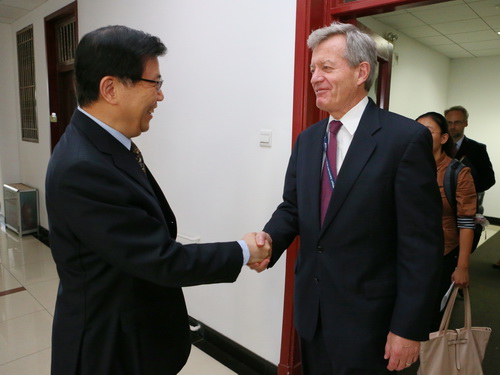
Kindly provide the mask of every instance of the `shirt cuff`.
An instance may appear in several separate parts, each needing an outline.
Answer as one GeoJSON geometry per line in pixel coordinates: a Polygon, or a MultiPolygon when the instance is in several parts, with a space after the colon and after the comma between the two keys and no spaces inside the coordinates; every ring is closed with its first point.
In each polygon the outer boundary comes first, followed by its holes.
{"type": "Polygon", "coordinates": [[[475,227],[475,218],[473,217],[459,217],[461,216],[457,217],[457,226],[458,228],[467,229],[474,229],[475,227]]]}
{"type": "Polygon", "coordinates": [[[248,246],[244,240],[240,240],[236,242],[238,242],[242,249],[243,261],[243,266],[247,264],[250,258],[250,252],[248,246]]]}

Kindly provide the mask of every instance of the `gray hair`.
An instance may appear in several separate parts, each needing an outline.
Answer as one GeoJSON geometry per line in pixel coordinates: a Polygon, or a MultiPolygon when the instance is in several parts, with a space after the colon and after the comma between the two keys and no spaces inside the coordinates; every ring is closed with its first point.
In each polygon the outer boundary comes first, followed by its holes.
{"type": "Polygon", "coordinates": [[[457,111],[462,112],[465,118],[465,120],[468,120],[469,115],[467,110],[462,106],[453,106],[448,109],[444,111],[444,115],[446,116],[450,111],[457,111]]]}
{"type": "Polygon", "coordinates": [[[370,36],[353,25],[336,22],[334,22],[329,26],[323,27],[312,32],[309,36],[307,42],[308,47],[313,50],[321,43],[336,35],[346,35],[346,47],[344,57],[351,67],[357,66],[362,62],[368,62],[370,67],[369,75],[365,83],[365,90],[369,91],[375,79],[377,63],[377,57],[376,44],[370,36]]]}

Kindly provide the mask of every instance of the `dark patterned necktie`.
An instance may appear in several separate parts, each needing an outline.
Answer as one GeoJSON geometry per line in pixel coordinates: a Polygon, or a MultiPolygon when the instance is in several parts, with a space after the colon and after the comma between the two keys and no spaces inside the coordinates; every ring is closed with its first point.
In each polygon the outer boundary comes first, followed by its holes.
{"type": "Polygon", "coordinates": [[[143,159],[142,154],[137,146],[132,141],[131,148],[131,152],[134,154],[135,158],[139,165],[142,171],[146,174],[146,169],[145,164],[143,159]]]}
{"type": "Polygon", "coordinates": [[[330,171],[333,175],[333,181],[335,181],[337,176],[336,164],[337,150],[337,134],[341,127],[342,123],[336,120],[332,120],[330,124],[330,138],[329,138],[327,151],[325,157],[325,159],[322,176],[321,197],[321,225],[323,225],[324,218],[326,214],[327,208],[328,208],[333,190],[332,184],[329,177],[328,164],[330,167],[330,171]]]}

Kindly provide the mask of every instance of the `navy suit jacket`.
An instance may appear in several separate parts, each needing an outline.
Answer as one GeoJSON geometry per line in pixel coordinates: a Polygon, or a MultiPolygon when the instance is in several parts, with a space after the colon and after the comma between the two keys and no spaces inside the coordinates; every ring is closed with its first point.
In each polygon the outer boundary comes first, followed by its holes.
{"type": "Polygon", "coordinates": [[[493,168],[487,150],[486,145],[471,139],[464,136],[462,143],[455,156],[455,158],[459,160],[465,157],[463,163],[470,167],[473,176],[476,189],[478,193],[486,191],[495,184],[495,177],[493,168]]]}
{"type": "Polygon", "coordinates": [[[177,229],[175,217],[158,185],[150,173],[144,174],[130,151],[86,115],[76,110],[70,123],[54,151],[48,166],[46,181],[46,198],[50,229],[50,245],[60,278],[53,326],[52,375],[177,374],[185,363],[190,351],[190,335],[187,312],[181,287],[199,284],[234,281],[240,272],[243,261],[241,247],[235,242],[183,246],[175,241],[177,229]]]}
{"type": "Polygon", "coordinates": [[[319,315],[327,349],[332,359],[339,367],[380,368],[388,365],[383,358],[386,339],[389,331],[406,338],[416,340],[428,340],[431,313],[434,307],[443,251],[443,239],[441,219],[441,199],[436,179],[436,164],[433,157],[431,136],[427,129],[414,121],[380,109],[370,100],[363,114],[339,173],[324,225],[320,227],[320,198],[322,159],[323,155],[322,144],[328,120],[321,121],[302,132],[298,137],[291,156],[285,179],[283,200],[264,229],[271,235],[273,242],[272,265],[296,236],[300,234],[300,248],[295,267],[294,314],[297,331],[302,338],[311,339],[316,329],[319,315]]]}

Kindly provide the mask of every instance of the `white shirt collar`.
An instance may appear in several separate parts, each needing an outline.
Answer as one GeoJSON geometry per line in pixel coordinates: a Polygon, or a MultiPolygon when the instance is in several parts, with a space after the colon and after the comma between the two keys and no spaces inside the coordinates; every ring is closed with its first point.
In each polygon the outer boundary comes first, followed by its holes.
{"type": "Polygon", "coordinates": [[[455,142],[457,150],[458,149],[459,149],[463,141],[465,136],[462,136],[459,140],[455,142]]]}
{"type": "MultiPolygon", "coordinates": [[[[351,136],[353,136],[358,126],[363,113],[369,101],[367,96],[366,96],[346,113],[342,118],[338,120],[342,122],[344,128],[348,131],[351,136]]],[[[335,119],[330,115],[329,122],[335,119]]]]}
{"type": "Polygon", "coordinates": [[[124,135],[103,122],[90,114],[83,109],[79,106],[78,105],[78,110],[90,118],[116,139],[121,143],[130,151],[131,147],[132,141],[124,135]]]}

